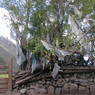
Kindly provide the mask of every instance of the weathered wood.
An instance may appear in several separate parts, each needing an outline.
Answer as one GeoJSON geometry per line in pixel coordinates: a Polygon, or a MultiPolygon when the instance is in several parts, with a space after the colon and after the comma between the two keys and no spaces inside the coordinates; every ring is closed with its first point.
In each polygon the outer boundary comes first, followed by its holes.
{"type": "Polygon", "coordinates": [[[32,75],[30,75],[20,80],[18,80],[14,83],[17,85],[21,84],[27,81],[28,83],[29,81],[27,80],[29,80],[39,75],[40,74],[42,73],[40,71],[39,73],[32,75]]]}
{"type": "Polygon", "coordinates": [[[25,74],[30,72],[29,71],[22,71],[17,74],[21,75],[25,74]]]}
{"type": "Polygon", "coordinates": [[[14,76],[15,79],[20,78],[26,74],[29,74],[29,71],[22,71],[18,73],[17,72],[16,76],[14,76]]]}
{"type": "Polygon", "coordinates": [[[4,93],[8,91],[7,87],[6,89],[4,88],[0,88],[0,93],[4,93]]]}
{"type": "Polygon", "coordinates": [[[8,89],[8,84],[2,84],[1,86],[0,84],[0,89],[8,89]]]}
{"type": "Polygon", "coordinates": [[[8,84],[8,80],[10,79],[3,79],[1,80],[0,81],[0,85],[4,84],[8,84]]]}
{"type": "Polygon", "coordinates": [[[0,78],[0,82],[1,81],[3,80],[4,81],[9,81],[9,78],[0,78]]]}
{"type": "Polygon", "coordinates": [[[1,74],[8,74],[10,72],[6,71],[8,72],[4,71],[6,72],[3,71],[1,72],[0,73],[1,74]]]}
{"type": "Polygon", "coordinates": [[[0,92],[3,92],[12,90],[12,62],[10,61],[7,62],[9,63],[2,65],[0,65],[0,76],[1,74],[0,81],[0,92]]]}
{"type": "Polygon", "coordinates": [[[7,84],[8,84],[8,81],[0,81],[0,85],[7,84]]]}
{"type": "Polygon", "coordinates": [[[6,65],[0,65],[0,69],[5,69],[9,67],[6,65]]]}
{"type": "Polygon", "coordinates": [[[31,76],[30,73],[26,73],[26,74],[20,76],[20,77],[14,79],[18,80],[16,81],[21,80],[29,76],[31,76]]]}
{"type": "Polygon", "coordinates": [[[29,80],[30,78],[31,80],[31,76],[30,76],[28,77],[27,77],[23,79],[16,82],[16,84],[20,84],[24,82],[29,80]]]}
{"type": "Polygon", "coordinates": [[[9,79],[8,90],[11,91],[12,89],[12,68],[13,60],[11,59],[9,66],[9,71],[8,69],[9,73],[9,79]]]}
{"type": "Polygon", "coordinates": [[[66,66],[65,66],[61,69],[64,71],[58,71],[64,74],[69,73],[67,74],[72,73],[86,73],[95,72],[95,67],[93,66],[88,66],[80,67],[82,66],[78,67],[76,66],[74,67],[70,66],[72,67],[66,66]]]}
{"type": "Polygon", "coordinates": [[[61,69],[66,70],[94,70],[95,72],[95,66],[65,66],[61,69]]]}
{"type": "Polygon", "coordinates": [[[80,71],[76,70],[72,71],[73,70],[67,70],[60,73],[64,74],[77,73],[89,73],[93,71],[83,70],[78,70],[80,71]]]}

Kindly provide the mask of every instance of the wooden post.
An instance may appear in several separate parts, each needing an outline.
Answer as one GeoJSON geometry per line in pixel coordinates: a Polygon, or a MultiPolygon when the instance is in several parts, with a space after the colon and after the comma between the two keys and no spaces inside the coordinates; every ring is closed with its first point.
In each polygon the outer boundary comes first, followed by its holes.
{"type": "Polygon", "coordinates": [[[8,90],[11,91],[12,91],[12,69],[13,59],[11,59],[8,65],[9,65],[9,71],[8,69],[9,73],[9,77],[8,90]]]}

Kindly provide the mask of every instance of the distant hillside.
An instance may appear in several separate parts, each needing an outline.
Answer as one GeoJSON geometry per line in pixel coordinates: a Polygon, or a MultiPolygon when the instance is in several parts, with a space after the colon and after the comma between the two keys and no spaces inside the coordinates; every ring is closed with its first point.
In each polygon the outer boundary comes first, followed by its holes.
{"type": "Polygon", "coordinates": [[[9,64],[12,58],[13,60],[13,71],[16,72],[18,71],[19,67],[16,61],[16,47],[12,42],[5,38],[4,37],[0,37],[0,64],[4,63],[4,64],[8,63],[9,64]]]}
{"type": "Polygon", "coordinates": [[[0,39],[0,48],[1,48],[10,56],[15,57],[16,55],[16,47],[12,42],[5,38],[1,36],[0,39]]]}
{"type": "Polygon", "coordinates": [[[5,64],[5,62],[4,57],[3,59],[1,55],[0,58],[0,64],[5,64]]]}

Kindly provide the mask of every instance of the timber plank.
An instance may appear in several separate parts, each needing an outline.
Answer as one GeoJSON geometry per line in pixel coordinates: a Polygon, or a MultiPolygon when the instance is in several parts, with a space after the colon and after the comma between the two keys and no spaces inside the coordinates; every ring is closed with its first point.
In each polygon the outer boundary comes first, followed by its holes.
{"type": "Polygon", "coordinates": [[[3,71],[1,72],[0,73],[1,74],[8,74],[8,70],[7,72],[5,71],[6,72],[3,71]]]}
{"type": "Polygon", "coordinates": [[[8,89],[8,84],[2,84],[1,86],[0,84],[0,89],[8,89]]]}
{"type": "Polygon", "coordinates": [[[0,65],[0,93],[3,92],[10,91],[12,88],[12,76],[11,78],[12,74],[12,65],[11,61],[7,64],[6,64],[2,65],[4,64],[0,65]]]}
{"type": "Polygon", "coordinates": [[[5,69],[9,67],[5,65],[0,65],[0,69],[5,69]]]}
{"type": "Polygon", "coordinates": [[[3,83],[5,84],[6,83],[7,85],[8,81],[9,80],[0,80],[0,84],[4,84],[3,83]]]}

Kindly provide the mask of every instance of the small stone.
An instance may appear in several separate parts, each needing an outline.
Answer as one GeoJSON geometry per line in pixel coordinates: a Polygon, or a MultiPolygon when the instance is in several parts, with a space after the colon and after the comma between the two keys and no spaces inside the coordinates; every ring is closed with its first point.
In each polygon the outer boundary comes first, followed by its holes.
{"type": "MultiPolygon", "coordinates": [[[[12,94],[15,95],[22,95],[19,93],[15,93],[17,94],[12,94]]],[[[11,95],[11,94],[10,93],[10,95],[11,95]]]]}
{"type": "Polygon", "coordinates": [[[35,89],[36,86],[32,85],[30,87],[31,89],[35,89]]]}
{"type": "Polygon", "coordinates": [[[25,94],[27,90],[25,89],[21,89],[20,92],[21,94],[25,94]]]}
{"type": "Polygon", "coordinates": [[[46,89],[42,88],[40,88],[40,93],[42,94],[46,94],[46,89]]]}
{"type": "Polygon", "coordinates": [[[49,86],[48,93],[49,95],[53,95],[54,93],[54,87],[53,86],[49,86]]]}

